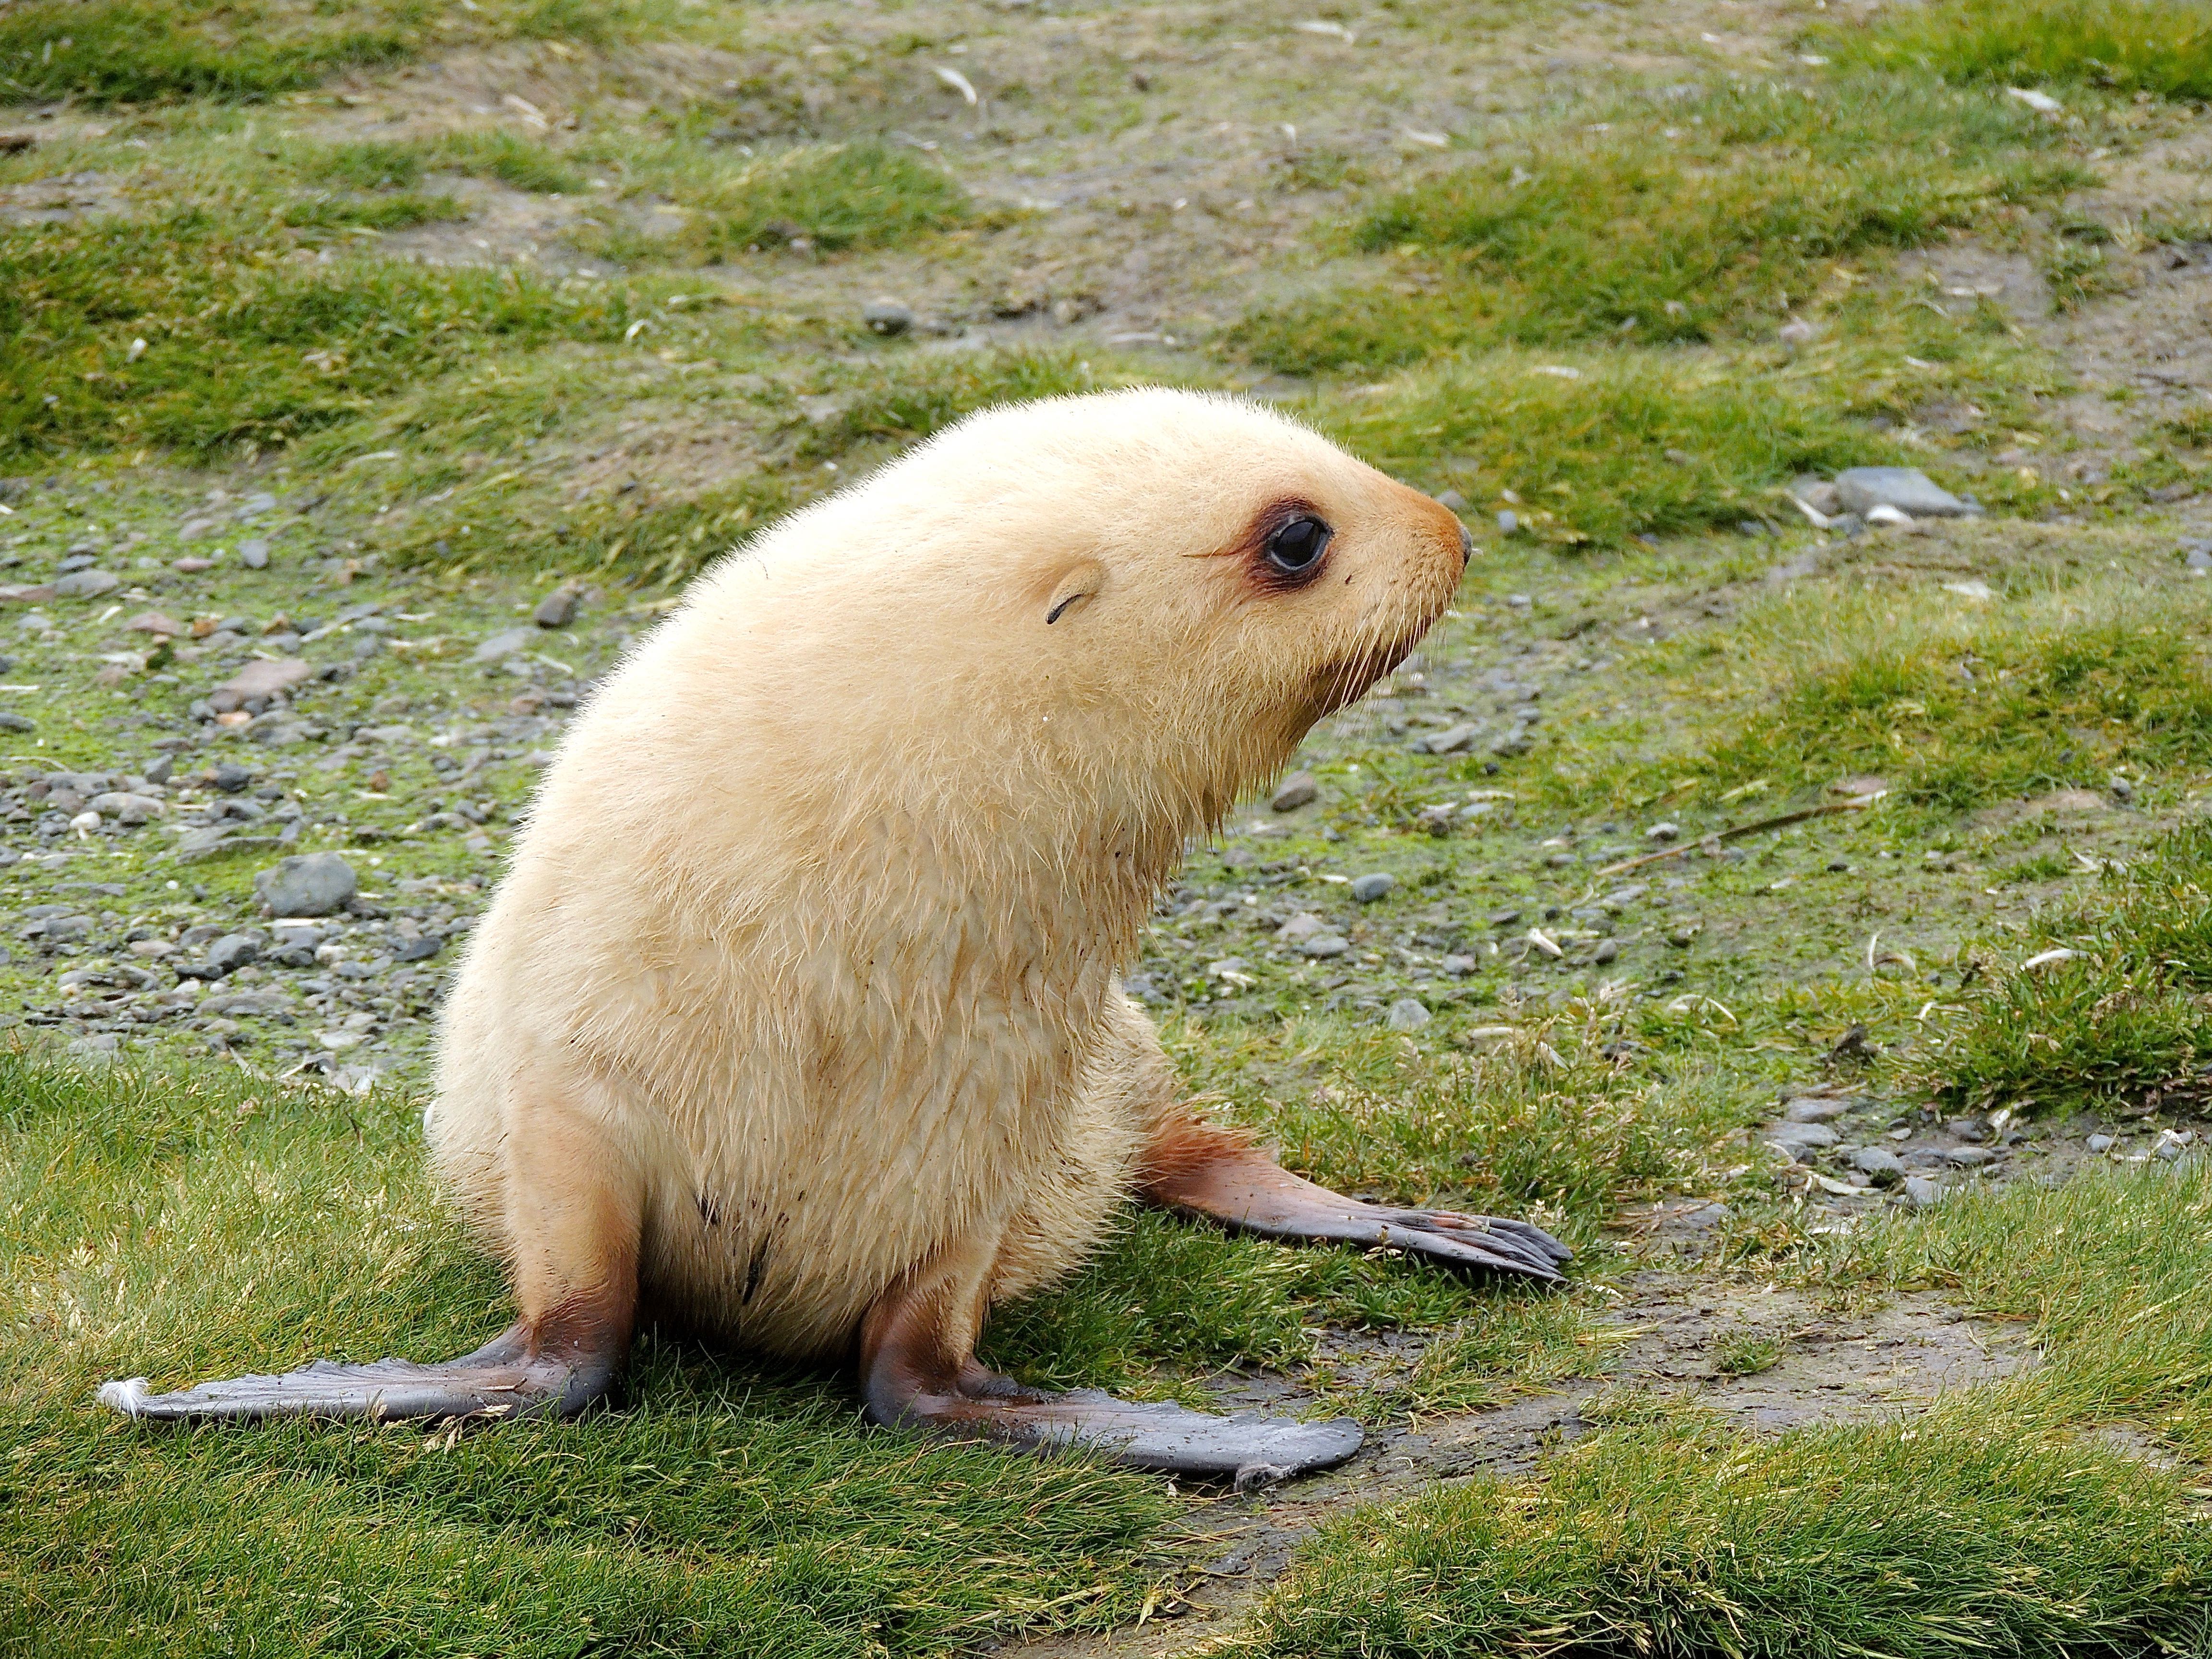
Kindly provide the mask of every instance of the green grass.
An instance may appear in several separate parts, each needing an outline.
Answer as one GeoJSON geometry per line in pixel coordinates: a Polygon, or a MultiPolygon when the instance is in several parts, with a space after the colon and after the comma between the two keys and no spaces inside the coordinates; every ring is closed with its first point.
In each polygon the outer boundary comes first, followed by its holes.
{"type": "Polygon", "coordinates": [[[619,353],[560,349],[487,361],[395,398],[368,417],[324,433],[302,447],[302,459],[319,468],[340,469],[355,456],[401,451],[401,461],[358,473],[341,486],[396,503],[441,497],[434,507],[386,520],[378,544],[410,564],[556,555],[568,562],[658,583],[682,580],[756,530],[965,415],[1003,401],[1096,390],[1127,381],[1115,364],[1091,366],[1067,353],[1006,351],[928,356],[863,336],[868,354],[848,363],[817,363],[763,386],[756,368],[778,367],[777,349],[823,338],[819,325],[702,305],[665,305],[649,312],[637,346],[619,353]],[[580,495],[566,491],[574,450],[607,439],[610,388],[623,393],[616,415],[653,414],[751,438],[737,463],[703,479],[645,477],[580,495]],[[672,376],[653,354],[664,350],[691,362],[708,356],[746,380],[720,374],[672,376]],[[839,400],[836,414],[810,421],[795,404],[801,392],[839,400]]]}
{"type": "Polygon", "coordinates": [[[1832,284],[1832,265],[1924,243],[2010,204],[2046,200],[2086,180],[2048,126],[2015,106],[1908,78],[1869,77],[1808,89],[1773,82],[1718,88],[1675,105],[1623,106],[1605,121],[1439,170],[1369,207],[1350,230],[1355,248],[1398,256],[1398,273],[1345,292],[1250,313],[1230,332],[1230,343],[1259,362],[1288,373],[1392,367],[1453,349],[1549,346],[1612,339],[1646,345],[1710,341],[1774,324],[1832,284]]]}
{"type": "Polygon", "coordinates": [[[685,211],[681,227],[659,234],[624,224],[607,224],[586,242],[595,250],[624,260],[716,265],[745,254],[803,242],[824,252],[891,246],[966,222],[974,211],[967,191],[951,173],[915,149],[872,140],[802,146],[744,162],[696,144],[671,143],[662,146],[583,147],[582,155],[610,165],[629,193],[671,201],[685,211]]]}
{"type": "Polygon", "coordinates": [[[1933,571],[1911,590],[1879,583],[1820,583],[1799,594],[1754,602],[1728,631],[1686,642],[1646,668],[1655,692],[1704,703],[1684,730],[1692,742],[1626,765],[1601,761],[1641,718],[1614,732],[1562,731],[1549,754],[1556,782],[1613,799],[1640,799],[1694,780],[1701,791],[1764,782],[1761,803],[1858,774],[1883,776],[1893,802],[1945,817],[1995,802],[2072,787],[2100,787],[2115,768],[2169,775],[2212,762],[2212,664],[2205,658],[2206,604],[2188,586],[2067,578],[2021,568],[1990,601],[1978,603],[1944,591],[1933,571]]]}
{"type": "Polygon", "coordinates": [[[96,106],[199,98],[249,101],[312,87],[343,70],[388,65],[430,49],[506,38],[562,37],[606,42],[634,31],[646,21],[647,9],[628,0],[587,4],[580,0],[485,0],[459,9],[416,0],[377,0],[337,6],[295,0],[35,0],[0,15],[0,97],[10,101],[68,97],[96,106]]]}
{"type": "Polygon", "coordinates": [[[2135,617],[2055,628],[1996,624],[1966,640],[1927,639],[1865,643],[1840,663],[1816,666],[1784,690],[1778,706],[1710,755],[1715,772],[1728,779],[1767,777],[1796,785],[1822,783],[1855,772],[1883,774],[1903,799],[1954,811],[2074,782],[2123,763],[2159,770],[2212,759],[2212,684],[2197,629],[2135,617]]]}
{"type": "Polygon", "coordinates": [[[1537,357],[1511,351],[1422,371],[1391,382],[1380,394],[1317,398],[1310,414],[1328,434],[1378,466],[1439,489],[1449,484],[1487,509],[1518,497],[1512,509],[1530,534],[1555,545],[1618,544],[1634,534],[1693,532],[1775,513],[1771,488],[1802,471],[1830,471],[1892,459],[1892,447],[1824,398],[1784,379],[1656,351],[1621,350],[1537,357]],[[1572,379],[1546,371],[1571,369],[1572,379]]]}
{"type": "Polygon", "coordinates": [[[2030,948],[2075,950],[2075,959],[2003,972],[1993,987],[1972,997],[1965,1015],[1946,1027],[1913,1069],[1914,1080],[1956,1104],[2056,1107],[2199,1099],[2212,1090],[2212,830],[2200,820],[2164,836],[2142,860],[2108,878],[2101,890],[2035,919],[2030,948]]]}
{"type": "Polygon", "coordinates": [[[2000,1410],[2032,1428],[2080,1430],[2099,1423],[2129,1425],[2200,1463],[2212,1454],[2212,1305],[2203,1291],[2212,1267],[2212,1172],[2202,1157],[2178,1170],[2156,1162],[2135,1170],[2092,1167],[2058,1187],[2026,1180],[2001,1189],[1960,1189],[1934,1211],[1824,1239],[1800,1261],[1805,1279],[1843,1295],[1883,1288],[1941,1288],[1970,1308],[2022,1325],[2043,1358],[2041,1365],[2002,1384],[2000,1410]]]}
{"type": "Polygon", "coordinates": [[[179,1432],[132,1426],[89,1403],[102,1376],[149,1371],[164,1381],[292,1362],[309,1353],[447,1352],[505,1321],[499,1277],[440,1214],[423,1185],[414,1101],[284,1089],[227,1070],[72,1073],[0,1054],[0,1305],[8,1309],[0,1396],[0,1646],[11,1652],[733,1652],[831,1656],[936,1652],[1026,1625],[1133,1616],[1151,1537],[1170,1508],[1158,1482],[1067,1459],[1036,1459],[866,1429],[848,1392],[832,1377],[766,1373],[662,1340],[640,1346],[624,1407],[570,1424],[527,1423],[427,1443],[420,1429],[301,1425],[179,1432]]]}
{"type": "Polygon", "coordinates": [[[201,459],[249,446],[266,449],[359,415],[382,398],[494,344],[510,349],[559,340],[618,341],[632,318],[633,295],[617,286],[553,283],[516,273],[351,261],[322,268],[288,258],[295,245],[278,228],[190,208],[168,217],[0,230],[0,457],[156,447],[201,459]]]}
{"type": "Polygon", "coordinates": [[[1327,1528],[1231,1650],[1307,1659],[1428,1659],[1503,1653],[1569,1654],[1596,1659],[1882,1656],[1920,1659],[1975,1650],[2027,1655],[2197,1651],[2212,1635],[2212,1536],[2183,1501],[2179,1477],[2109,1449],[1984,1422],[1961,1407],[1910,1424],[1799,1431],[1765,1443],[1698,1427],[1617,1428],[1552,1458],[1542,1483],[1510,1487],[1480,1480],[1389,1511],[1367,1510],[1327,1528]]]}
{"type": "Polygon", "coordinates": [[[514,188],[537,193],[573,193],[586,188],[583,176],[551,148],[502,132],[460,131],[428,139],[406,142],[368,141],[320,148],[289,149],[279,154],[312,182],[361,191],[411,187],[420,183],[426,171],[442,171],[496,179],[514,188]]]}
{"type": "Polygon", "coordinates": [[[2212,100],[2212,21],[2202,6],[2182,0],[1932,0],[1924,5],[1883,9],[1868,27],[1823,32],[1815,38],[1826,48],[1872,65],[1931,68],[1952,79],[2014,86],[2042,86],[2081,83],[2190,100],[2212,100]]]}
{"type": "MultiPolygon", "coordinates": [[[[2033,1182],[1955,1194],[1938,1211],[1828,1235],[1802,1258],[1806,1279],[1837,1296],[1887,1287],[1943,1289],[1978,1311],[2027,1324],[2043,1363],[2002,1383],[1947,1397],[1924,1415],[1747,1440],[1696,1410],[1589,1411],[1592,1420],[1623,1424],[1551,1459],[1540,1484],[1478,1483],[1346,1518],[1324,1530],[1231,1651],[1314,1658],[1426,1659],[1504,1651],[1637,1656],[2197,1652],[2212,1638],[2212,1550],[2188,1467],[2171,1468],[2088,1435],[2096,1425],[2123,1425],[2198,1460],[2212,1449],[2212,1315],[2201,1290],[2212,1267],[2212,1170],[2086,1172],[2057,1188],[2033,1182]]],[[[1723,1368],[1741,1374],[1772,1362],[1767,1344],[1723,1346],[1723,1368]]]]}

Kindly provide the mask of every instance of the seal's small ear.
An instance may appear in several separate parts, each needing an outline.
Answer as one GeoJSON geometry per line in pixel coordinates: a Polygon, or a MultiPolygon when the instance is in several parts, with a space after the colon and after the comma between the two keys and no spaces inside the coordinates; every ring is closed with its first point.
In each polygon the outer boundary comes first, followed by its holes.
{"type": "Polygon", "coordinates": [[[1085,560],[1069,569],[1056,584],[1047,604],[1046,623],[1056,623],[1079,605],[1094,597],[1103,586],[1106,574],[1105,568],[1096,560],[1085,560]]]}

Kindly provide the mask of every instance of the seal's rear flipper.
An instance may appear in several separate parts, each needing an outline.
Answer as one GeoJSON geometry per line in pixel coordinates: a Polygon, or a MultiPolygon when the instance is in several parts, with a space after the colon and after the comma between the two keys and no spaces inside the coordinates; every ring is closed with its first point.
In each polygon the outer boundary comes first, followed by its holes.
{"type": "Polygon", "coordinates": [[[1031,1389],[988,1370],[972,1354],[980,1295],[975,1263],[991,1259],[986,1249],[946,1250],[902,1277],[871,1308],[860,1331],[861,1375],[868,1418],[878,1424],[925,1428],[1039,1450],[1073,1447],[1096,1449],[1130,1466],[1182,1475],[1229,1480],[1243,1488],[1334,1466],[1358,1451],[1364,1437],[1357,1425],[1341,1420],[1309,1424],[1279,1419],[1211,1416],[1174,1405],[1127,1402],[1095,1390],[1059,1394],[1031,1389]]]}
{"type": "Polygon", "coordinates": [[[1037,1449],[1072,1446],[1098,1450],[1127,1465],[1187,1477],[1226,1479],[1240,1491],[1334,1467],[1351,1457],[1363,1444],[1363,1430],[1349,1419],[1331,1419],[1310,1423],[1242,1413],[1227,1417],[1201,1413],[1174,1404],[1128,1402],[1094,1389],[1003,1401],[959,1400],[942,1413],[916,1412],[905,1419],[952,1430],[964,1427],[992,1438],[1037,1449]]]}
{"type": "Polygon", "coordinates": [[[1379,1206],[1341,1195],[1292,1174],[1232,1132],[1216,1129],[1178,1115],[1155,1127],[1139,1170],[1139,1193],[1145,1202],[1182,1214],[1208,1218],[1231,1230],[1291,1242],[1335,1243],[1396,1249],[1455,1268],[1554,1285],[1565,1282],[1561,1267],[1574,1255],[1570,1247],[1540,1228],[1522,1221],[1437,1210],[1379,1206]]]}

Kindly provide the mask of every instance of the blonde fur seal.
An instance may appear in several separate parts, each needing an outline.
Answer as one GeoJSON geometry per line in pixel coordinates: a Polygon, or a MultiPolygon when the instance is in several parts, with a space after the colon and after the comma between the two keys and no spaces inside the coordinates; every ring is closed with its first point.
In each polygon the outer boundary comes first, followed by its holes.
{"type": "Polygon", "coordinates": [[[787,520],[714,568],[592,701],[548,772],[504,881],[472,938],[446,1014],[428,1139],[440,1175],[511,1270],[522,1319],[483,1351],[445,1365],[324,1366],[158,1396],[112,1384],[111,1403],[146,1416],[432,1415],[587,1403],[617,1371],[641,1304],[748,1347],[792,1357],[858,1354],[876,1419],[964,1426],[1028,1443],[1095,1441],[1140,1464],[1203,1472],[1312,1468],[1357,1447],[1350,1425],[1250,1422],[1018,1389],[975,1364],[972,1346],[989,1304],[1043,1285],[1082,1260],[1130,1195],[1274,1236],[1389,1243],[1468,1266],[1553,1279],[1565,1249],[1525,1224],[1358,1205],[1289,1176],[1241,1139],[1191,1119],[1147,1019],[1118,988],[1146,915],[1188,841],[1283,764],[1309,727],[1395,665],[1445,607],[1465,564],[1465,534],[1449,513],[1281,417],[1227,399],[1154,390],[1048,401],[970,417],[856,487],[787,520]]]}

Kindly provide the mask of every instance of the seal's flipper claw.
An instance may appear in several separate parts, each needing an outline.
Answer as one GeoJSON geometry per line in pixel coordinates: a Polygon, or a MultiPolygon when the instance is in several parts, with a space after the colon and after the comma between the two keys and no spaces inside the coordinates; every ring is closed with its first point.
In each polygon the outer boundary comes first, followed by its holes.
{"type": "Polygon", "coordinates": [[[558,1346],[539,1347],[533,1352],[519,1326],[475,1352],[439,1365],[391,1358],[358,1365],[318,1360],[289,1374],[244,1376],[167,1394],[150,1394],[143,1377],[109,1382],[97,1391],[100,1402],[135,1419],[159,1421],[252,1420],[295,1416],[387,1420],[506,1417],[545,1412],[571,1416],[608,1392],[616,1370],[615,1357],[558,1346]]]}

